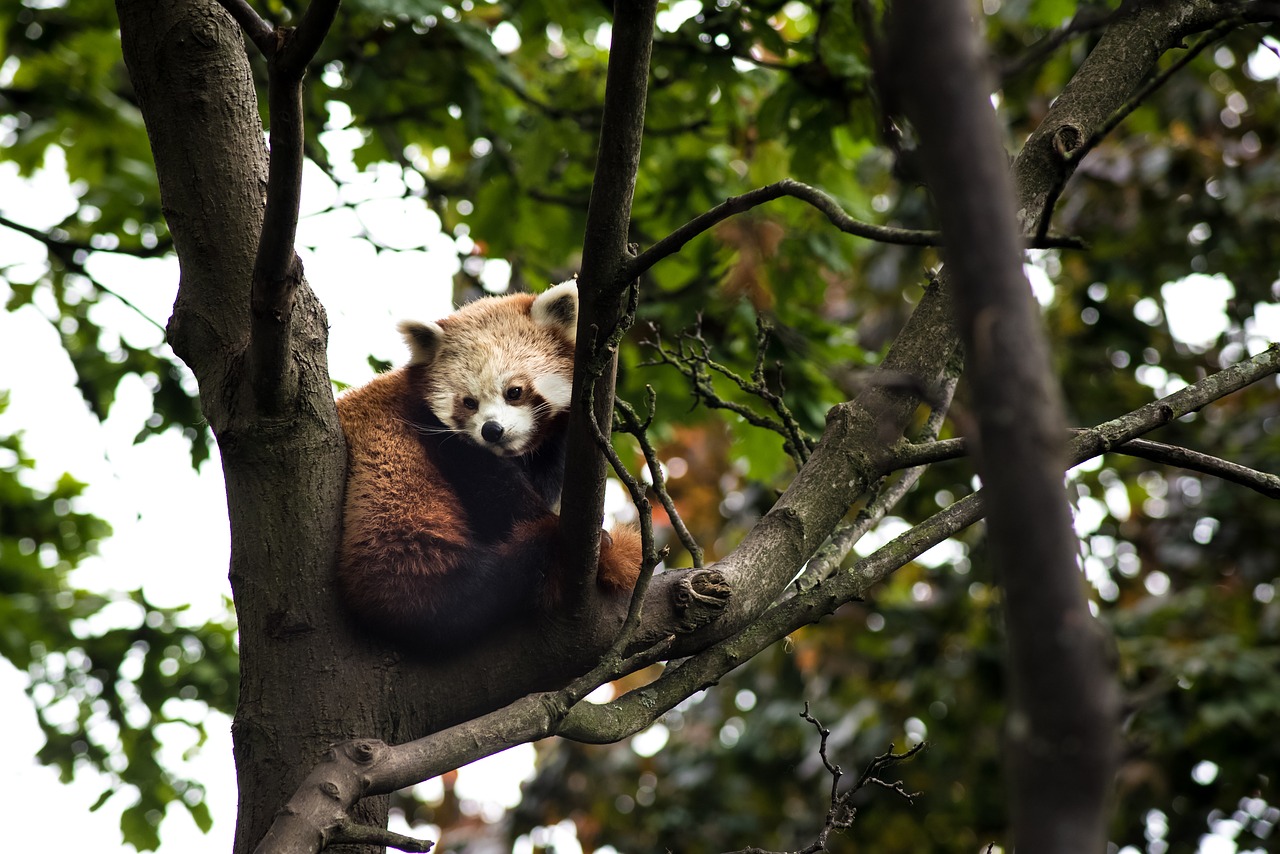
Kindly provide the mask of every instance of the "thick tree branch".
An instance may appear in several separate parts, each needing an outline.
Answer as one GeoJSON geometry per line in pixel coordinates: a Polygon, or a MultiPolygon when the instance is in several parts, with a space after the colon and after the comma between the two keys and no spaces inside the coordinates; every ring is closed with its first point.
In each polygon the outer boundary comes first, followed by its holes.
{"type": "Polygon", "coordinates": [[[278,413],[297,392],[297,369],[291,357],[291,334],[295,296],[303,276],[295,245],[300,204],[305,142],[302,91],[306,68],[322,43],[337,12],[338,0],[312,0],[296,30],[279,29],[264,34],[265,22],[242,0],[220,0],[267,59],[270,148],[266,205],[254,268],[251,295],[251,320],[248,353],[249,377],[258,406],[268,413],[278,413]]]}
{"type": "MultiPolygon", "coordinates": [[[[773,607],[737,634],[705,647],[677,646],[666,652],[692,656],[669,666],[656,681],[605,704],[579,703],[570,710],[557,734],[587,743],[611,743],[643,730],[692,693],[716,684],[727,673],[788,634],[831,613],[845,603],[864,598],[872,588],[902,566],[982,518],[985,502],[981,491],[962,498],[843,571],[773,607]]],[[[1172,395],[1080,433],[1068,443],[1065,465],[1073,466],[1104,453],[1104,436],[1123,436],[1126,443],[1268,376],[1280,373],[1280,344],[1250,359],[1208,377],[1172,395]]],[[[647,654],[634,661],[638,665],[652,663],[647,654]]],[[[728,621],[715,625],[721,630],[728,621]]]]}
{"type": "Polygon", "coordinates": [[[715,685],[722,677],[790,633],[835,611],[841,604],[864,597],[871,588],[901,566],[981,518],[981,498],[975,492],[908,531],[823,584],[769,609],[737,634],[706,647],[683,661],[670,663],[658,679],[606,704],[579,703],[571,709],[556,734],[586,743],[607,743],[620,740],[643,730],[690,695],[715,685]]]}
{"type": "MultiPolygon", "coordinates": [[[[1071,161],[1078,164],[1104,138],[1109,134],[1179,71],[1187,65],[1206,48],[1220,40],[1229,32],[1244,23],[1239,19],[1229,19],[1218,24],[1201,37],[1198,41],[1173,63],[1145,84],[1101,125],[1093,131],[1088,139],[1077,148],[1065,154],[1071,161]]],[[[1042,222],[1041,231],[1048,227],[1042,222]]]]}
{"type": "Polygon", "coordinates": [[[628,288],[627,267],[630,217],[642,141],[650,59],[656,12],[656,0],[616,3],[600,140],[583,244],[583,257],[579,282],[579,312],[574,384],[568,435],[568,455],[561,509],[561,532],[569,565],[583,568],[575,584],[569,585],[569,604],[574,611],[590,602],[594,591],[606,473],[605,459],[596,442],[586,408],[593,405],[596,424],[612,423],[616,354],[607,344],[623,321],[628,288]]]}
{"type": "Polygon", "coordinates": [[[1117,12],[1092,51],[1051,106],[1047,115],[1027,140],[1013,165],[1018,198],[1018,213],[1024,233],[1038,235],[1046,233],[1056,199],[1079,163],[1070,155],[1102,126],[1139,90],[1164,52],[1180,45],[1186,37],[1211,28],[1224,20],[1248,16],[1253,3],[1209,0],[1156,0],[1125,3],[1117,12]]]}

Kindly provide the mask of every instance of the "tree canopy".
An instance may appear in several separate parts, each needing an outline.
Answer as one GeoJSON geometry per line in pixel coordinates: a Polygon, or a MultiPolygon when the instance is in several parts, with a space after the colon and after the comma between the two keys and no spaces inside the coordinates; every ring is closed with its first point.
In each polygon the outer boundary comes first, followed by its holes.
{"type": "MultiPolygon", "coordinates": [[[[890,52],[881,3],[681,1],[659,3],[629,232],[640,285],[633,326],[619,342],[617,394],[637,411],[686,535],[653,492],[655,532],[672,569],[724,560],[791,484],[825,429],[829,411],[864,391],[941,266],[923,128],[905,121],[893,75],[913,55],[890,52]],[[764,187],[770,197],[685,238],[687,222],[764,187]],[[837,214],[890,231],[854,236],[837,214]]],[[[930,747],[882,773],[912,798],[872,785],[855,793],[856,818],[829,850],[976,850],[1011,843],[1005,741],[1005,592],[981,524],[957,533],[816,624],[798,629],[653,725],[669,738],[659,750],[547,740],[520,806],[490,833],[507,838],[571,819],[584,849],[709,851],[803,848],[824,827],[832,782],[805,707],[831,732],[821,745],[852,777],[887,748],[930,747]]],[[[397,256],[445,267],[456,303],[490,290],[541,288],[582,268],[615,16],[608,3],[347,0],[318,49],[301,95],[307,194],[298,251],[323,303],[324,223],[368,242],[372,270],[405,271],[397,256]]],[[[1280,328],[1279,50],[1270,3],[1150,4],[1152,20],[1202,16],[1136,72],[1140,84],[1097,136],[1053,141],[1074,171],[1031,233],[1027,265],[1070,425],[1092,428],[1266,351],[1280,328]]],[[[1067,481],[1090,608],[1111,635],[1124,712],[1109,839],[1139,851],[1190,850],[1210,831],[1265,851],[1280,815],[1272,725],[1280,712],[1280,577],[1273,537],[1279,514],[1280,404],[1274,376],[1164,425],[1152,446],[1130,445],[1072,468],[1067,481]]],[[[167,345],[139,345],[101,321],[100,305],[128,306],[93,259],[182,257],[184,281],[213,246],[184,245],[154,162],[137,83],[124,65],[116,3],[0,0],[0,132],[6,161],[28,176],[61,151],[78,206],[51,230],[33,226],[0,199],[0,227],[43,246],[42,265],[0,263],[8,310],[56,327],[88,408],[105,419],[124,376],[143,377],[154,404],[137,437],[181,431],[195,466],[212,463],[212,396],[167,345]]],[[[158,845],[164,809],[178,803],[207,826],[201,782],[182,779],[158,761],[154,729],[172,696],[235,712],[238,652],[229,621],[193,624],[135,591],[80,590],[73,570],[109,532],[70,478],[38,485],[15,430],[0,438],[0,654],[25,671],[47,741],[38,758],[69,777],[88,764],[139,793],[121,821],[124,840],[144,851],[158,845]],[[135,603],[140,620],[87,633],[85,620],[120,599],[135,603]],[[74,716],[46,714],[69,701],[74,716]]],[[[1092,52],[1134,9],[1124,4],[986,0],[975,10],[1007,153],[1018,156],[1062,97],[1092,52]]],[[[248,41],[243,65],[191,63],[235,26],[216,4],[193,4],[207,29],[154,33],[173,69],[212,91],[252,73],[265,127],[274,133],[266,66],[248,41]]],[[[976,491],[973,465],[949,459],[931,465],[868,537],[830,558],[844,565],[976,491]]],[[[471,819],[446,785],[441,800],[393,802],[464,848],[471,819]]],[[[965,377],[938,439],[966,436],[986,411],[965,377]]],[[[308,4],[274,0],[252,4],[272,24],[297,26],[308,4]]],[[[386,287],[425,303],[438,283],[408,272],[386,287]]],[[[613,445],[632,472],[645,467],[644,448],[620,433],[613,445]]],[[[613,685],[618,697],[655,676],[657,665],[613,685]]],[[[198,328],[183,357],[219,336],[198,328]]],[[[389,326],[366,345],[386,359],[389,326]]],[[[908,427],[919,436],[927,404],[908,427]]],[[[847,516],[874,505],[874,491],[847,516]]]]}

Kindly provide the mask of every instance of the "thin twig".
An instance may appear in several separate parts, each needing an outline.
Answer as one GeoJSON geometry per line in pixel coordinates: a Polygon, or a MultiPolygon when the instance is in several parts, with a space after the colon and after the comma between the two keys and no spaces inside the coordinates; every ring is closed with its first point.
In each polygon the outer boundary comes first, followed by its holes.
{"type": "MultiPolygon", "coordinates": [[[[142,258],[157,257],[172,247],[170,242],[164,249],[131,251],[127,250],[102,250],[83,244],[59,240],[48,234],[0,216],[0,226],[6,227],[39,241],[45,245],[48,252],[62,263],[67,271],[82,276],[97,290],[114,298],[133,311],[142,319],[164,333],[165,328],[164,324],[154,319],[126,297],[103,284],[89,272],[86,265],[76,256],[83,252],[96,252],[100,251],[142,258]]],[[[50,320],[56,327],[56,321],[50,320]]]]}
{"type": "Polygon", "coordinates": [[[1114,10],[1101,13],[1091,9],[1082,9],[1069,21],[1055,29],[1035,43],[1021,55],[1000,64],[998,74],[1004,81],[1016,76],[1046,57],[1067,41],[1074,36],[1095,30],[1107,25],[1114,15],[1114,10]]]}
{"type": "Polygon", "coordinates": [[[856,791],[868,785],[876,785],[896,792],[913,805],[914,799],[920,796],[921,792],[907,792],[901,780],[890,783],[879,778],[879,774],[887,768],[913,757],[928,747],[928,742],[921,741],[903,753],[894,753],[892,744],[885,753],[875,757],[871,760],[858,781],[850,791],[856,791]]]}
{"type": "Polygon", "coordinates": [[[647,430],[654,417],[656,404],[656,393],[651,386],[647,386],[647,413],[643,422],[630,404],[620,398],[615,398],[615,407],[619,417],[618,429],[633,436],[636,440],[646,461],[651,477],[651,487],[661,502],[678,537],[691,557],[693,568],[703,567],[704,558],[703,551],[687,527],[665,485],[665,477],[655,449],[648,438],[647,430]]]}
{"type": "Polygon", "coordinates": [[[833,197],[820,190],[791,179],[786,179],[728,199],[719,205],[697,216],[662,239],[631,260],[627,269],[628,276],[637,277],[659,261],[675,253],[691,240],[725,219],[776,199],[789,196],[805,201],[819,210],[841,231],[857,236],[888,243],[929,246],[938,245],[941,235],[935,231],[918,231],[870,224],[856,220],[846,214],[833,197]]]}
{"type": "Polygon", "coordinates": [[[757,318],[756,358],[751,378],[747,379],[712,358],[710,345],[703,335],[700,315],[692,330],[683,331],[677,350],[670,350],[664,347],[655,329],[653,340],[645,342],[651,346],[658,358],[649,364],[666,364],[676,368],[689,380],[694,397],[710,408],[727,410],[738,415],[753,426],[779,434],[784,439],[784,448],[799,469],[805,464],[815,443],[799,424],[781,396],[770,389],[764,377],[764,358],[771,330],[762,318],[757,318]],[[716,392],[712,380],[712,373],[718,374],[732,382],[742,391],[765,402],[778,415],[776,419],[763,415],[746,405],[725,399],[716,392]]]}
{"type": "MultiPolygon", "coordinates": [[[[877,776],[886,769],[912,758],[926,747],[926,742],[921,742],[903,753],[895,754],[891,745],[887,752],[873,758],[855,784],[843,793],[838,790],[843,774],[842,769],[831,761],[828,754],[828,741],[831,733],[810,712],[808,701],[799,716],[814,726],[820,736],[819,755],[823,765],[831,777],[828,811],[822,827],[814,841],[805,847],[789,854],[819,854],[826,851],[830,835],[834,832],[850,829],[858,813],[850,803],[854,794],[869,785],[876,785],[896,792],[912,804],[921,793],[908,793],[901,781],[889,783],[877,776]]],[[[784,854],[755,847],[749,847],[730,854],[784,854]]]]}
{"type": "Polygon", "coordinates": [[[585,403],[590,427],[598,446],[619,479],[628,491],[637,510],[641,531],[643,555],[640,572],[633,590],[626,619],[619,635],[607,659],[621,658],[621,650],[628,646],[642,615],[644,598],[656,567],[666,556],[667,549],[659,551],[656,547],[652,519],[652,509],[644,488],[626,467],[614,448],[609,436],[604,433],[596,417],[594,394],[598,378],[593,378],[588,387],[588,393],[585,403]]]}

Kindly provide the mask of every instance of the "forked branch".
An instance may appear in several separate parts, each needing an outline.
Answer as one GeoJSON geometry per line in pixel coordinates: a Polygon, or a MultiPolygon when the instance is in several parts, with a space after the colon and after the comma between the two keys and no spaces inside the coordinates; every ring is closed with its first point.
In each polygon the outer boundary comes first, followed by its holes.
{"type": "Polygon", "coordinates": [[[253,272],[248,369],[258,406],[268,412],[276,412],[292,398],[297,386],[296,368],[291,357],[291,323],[296,292],[302,280],[302,266],[295,250],[304,157],[303,81],[307,67],[321,45],[337,13],[339,0],[312,0],[296,28],[272,28],[243,0],[219,0],[266,59],[268,71],[268,106],[271,138],[266,206],[253,272]]]}
{"type": "MultiPolygon", "coordinates": [[[[882,518],[906,495],[924,473],[928,465],[922,464],[907,468],[892,482],[884,478],[854,520],[837,528],[829,540],[808,562],[793,584],[793,588],[797,593],[806,591],[823,582],[835,573],[860,539],[877,525],[882,518]]],[[[928,447],[938,444],[936,440],[947,414],[959,380],[959,358],[950,370],[956,375],[948,376],[927,420],[912,447],[928,447]]]]}
{"type": "MultiPolygon", "coordinates": [[[[1142,459],[1210,476],[1251,489],[1267,497],[1280,499],[1280,476],[1248,467],[1231,461],[1176,445],[1143,439],[1133,439],[1112,447],[1111,452],[1142,459]]],[[[936,442],[903,445],[895,454],[895,465],[908,469],[963,457],[969,453],[970,442],[963,437],[936,442]]],[[[1071,432],[1076,435],[1090,432],[1085,428],[1072,428],[1071,432]]]]}

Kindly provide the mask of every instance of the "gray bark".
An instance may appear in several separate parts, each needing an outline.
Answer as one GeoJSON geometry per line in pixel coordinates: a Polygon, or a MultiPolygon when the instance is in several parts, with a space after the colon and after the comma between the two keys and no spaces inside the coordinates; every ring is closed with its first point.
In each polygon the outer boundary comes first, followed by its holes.
{"type": "MultiPolygon", "coordinates": [[[[181,262],[181,282],[169,331],[171,343],[198,378],[203,410],[218,441],[227,489],[232,537],[231,577],[240,630],[241,701],[233,730],[240,794],[236,852],[252,851],[278,810],[330,744],[358,735],[398,743],[467,719],[589,667],[622,619],[622,611],[601,610],[573,626],[532,626],[482,645],[459,659],[438,666],[404,658],[393,649],[355,634],[332,592],[332,565],[339,529],[346,458],[325,363],[326,325],[323,310],[303,281],[290,319],[289,358],[297,371],[297,392],[273,412],[259,408],[244,365],[250,325],[250,286],[264,207],[267,157],[244,42],[237,24],[212,0],[157,3],[123,0],[117,4],[126,59],[151,139],[166,215],[181,262]]],[[[362,800],[359,818],[375,825],[385,823],[386,799],[362,800]]]]}

